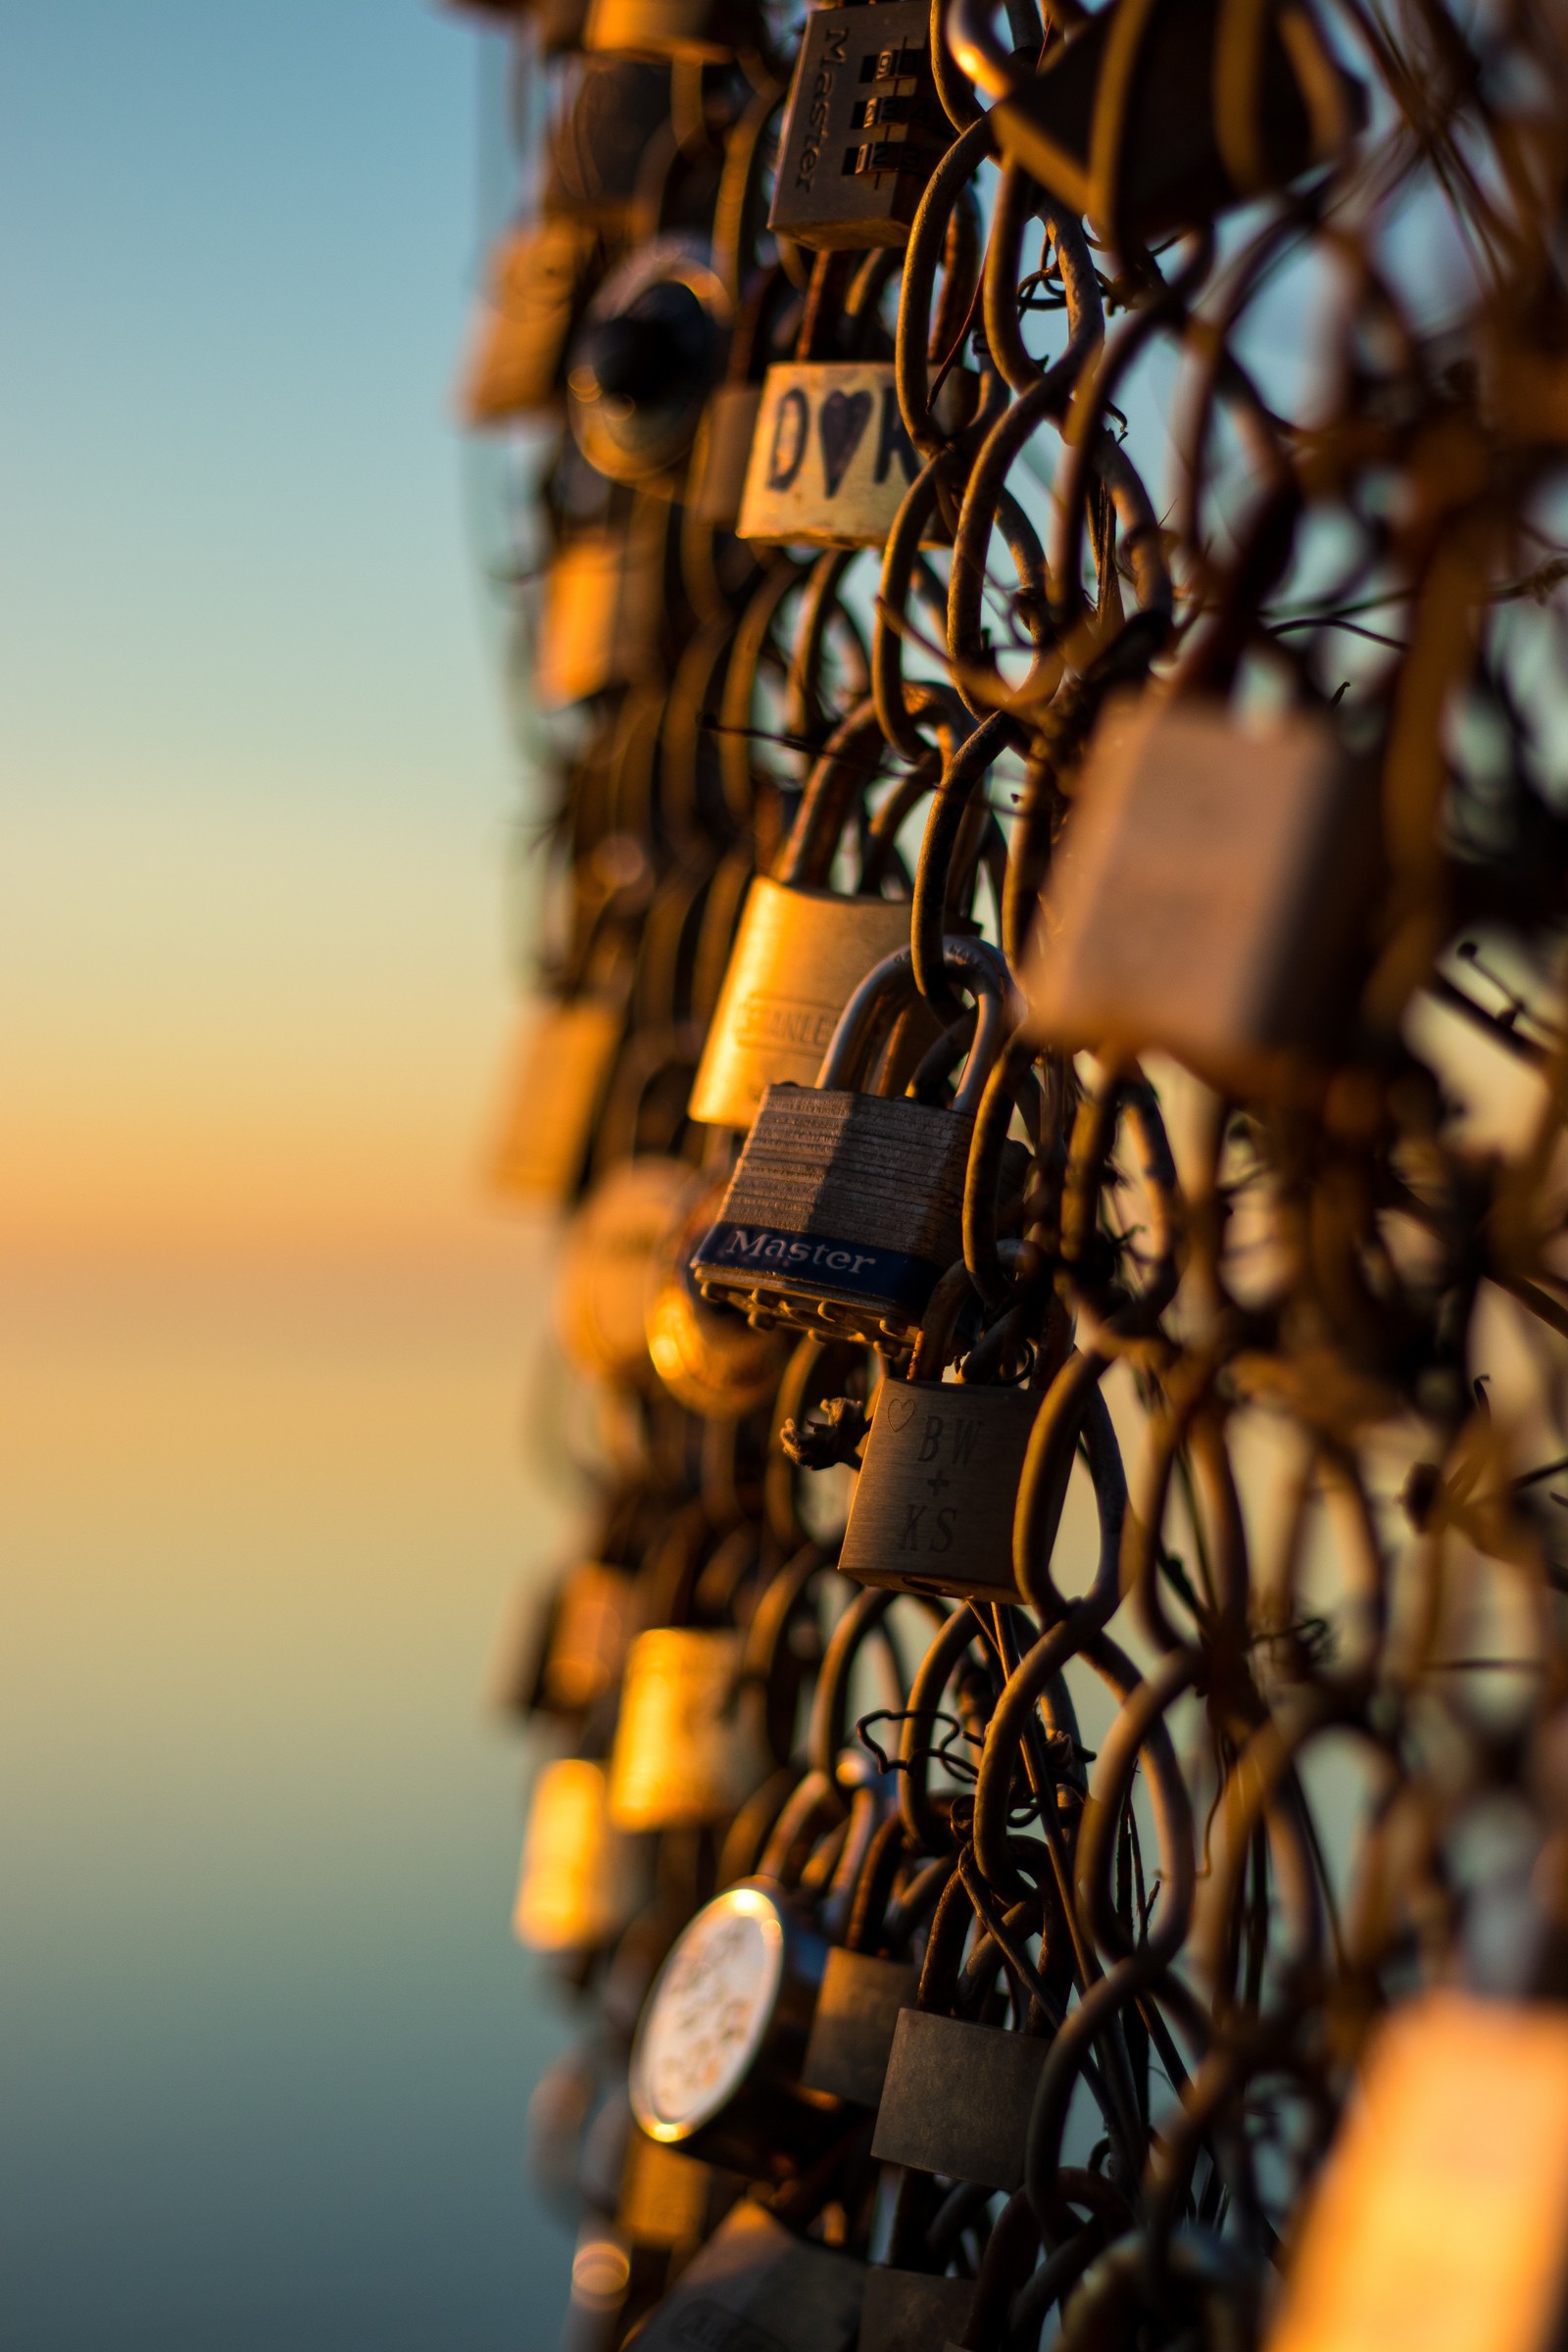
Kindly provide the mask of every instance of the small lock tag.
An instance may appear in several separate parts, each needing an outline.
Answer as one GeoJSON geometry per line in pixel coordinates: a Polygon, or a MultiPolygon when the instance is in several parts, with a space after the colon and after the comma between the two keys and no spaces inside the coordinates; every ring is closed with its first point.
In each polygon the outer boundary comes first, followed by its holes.
{"type": "Polygon", "coordinates": [[[850,996],[880,959],[909,941],[908,904],[794,887],[758,875],[751,885],[690,1099],[689,1116],[698,1122],[749,1128],[768,1084],[810,1085],[850,996]]]}
{"type": "Polygon", "coordinates": [[[1444,1990],[1423,1994],[1396,2010],[1377,2032],[1362,2078],[1304,2216],[1268,2352],[1382,2352],[1393,2344],[1420,2343],[1443,2352],[1542,2352],[1562,2338],[1568,2205],[1568,2018],[1557,2006],[1529,2007],[1444,1990]]]}
{"type": "Polygon", "coordinates": [[[930,12],[917,0],[880,0],[874,14],[863,6],[820,7],[808,12],[784,121],[769,228],[811,249],[904,246],[932,167],[952,135],[938,103],[930,67],[930,12]]]}
{"type": "Polygon", "coordinates": [[[853,2257],[798,2236],[748,2197],[735,2208],[686,2269],[638,2335],[638,2352],[850,2352],[856,2341],[867,2274],[865,2266],[853,2257]]]}
{"type": "Polygon", "coordinates": [[[802,2077],[803,2084],[874,2110],[880,2102],[899,2013],[914,1999],[918,1972],[910,1965],[835,1947],[829,1952],[817,2000],[802,2077]]]}
{"type": "Polygon", "coordinates": [[[474,329],[459,399],[464,420],[473,427],[499,423],[514,416],[548,410],[560,397],[566,347],[592,278],[598,244],[591,229],[564,218],[508,231],[491,257],[488,287],[474,329]]]}
{"type": "Polygon", "coordinates": [[[493,1159],[494,1182],[501,1192],[528,1202],[557,1203],[570,1197],[580,1179],[593,1121],[602,1102],[625,1020],[621,1005],[603,998],[585,997],[565,1002],[537,1002],[524,1015],[502,1125],[493,1159]]]}
{"type": "Polygon", "coordinates": [[[628,1384],[646,1383],[651,1370],[647,1345],[647,1319],[656,1292],[658,1250],[672,1227],[678,1225],[698,1184],[690,1163],[654,1154],[615,1165],[596,1186],[572,1222],[563,1254],[557,1303],[558,1334],[566,1356],[586,1372],[628,1384]]]}
{"type": "Polygon", "coordinates": [[[554,1952],[589,1949],[605,1941],[628,1921],[640,1898],[642,1872],[637,1852],[610,1821],[604,1767],[591,1761],[571,1758],[553,1761],[540,1772],[533,1790],[513,1923],[517,1939],[531,1950],[554,1952]]]}
{"type": "MultiPolygon", "coordinates": [[[[906,489],[922,464],[902,420],[893,363],[785,362],[769,368],[762,386],[736,532],[744,540],[852,547],[885,545],[906,489]]],[[[940,509],[934,509],[925,545],[948,545],[940,509]]],[[[901,7],[904,0],[878,0],[881,7],[901,7]]]]}
{"type": "Polygon", "coordinates": [[[838,1566],[863,1584],[907,1591],[1015,1602],[1019,1597],[1012,1567],[1012,1535],[1015,1500],[1028,1442],[1046,1392],[1037,1389],[903,1381],[890,1373],[878,1394],[838,1566]]]}
{"type": "Polygon", "coordinates": [[[711,1823],[734,1813],[765,1776],[768,1768],[754,1692],[736,1690],[742,1656],[742,1637],[730,1631],[658,1627],[638,1636],[629,1648],[611,1769],[610,1811],[615,1826],[625,1830],[663,1829],[711,1823]]]}
{"type": "Polygon", "coordinates": [[[963,2335],[971,2314],[976,2288],[974,2280],[872,2267],[868,2272],[858,2352],[945,2352],[963,2335]]]}
{"type": "Polygon", "coordinates": [[[1325,720],[1298,711],[1255,733],[1243,728],[1217,705],[1146,699],[1111,707],[1097,728],[1060,850],[1054,858],[1026,977],[1034,1035],[1058,1046],[1166,1050],[1203,1075],[1252,1093],[1286,1081],[1299,1055],[1325,1044],[1337,1016],[1343,1017],[1372,872],[1375,803],[1325,720]]]}
{"type": "Polygon", "coordinates": [[[1042,2038],[907,2008],[900,2012],[872,2147],[874,2158],[1010,2192],[1022,2183],[1029,2118],[1049,2045],[1042,2038]]]}
{"type": "Polygon", "coordinates": [[[557,709],[634,680],[645,672],[656,641],[663,580],[659,549],[651,535],[587,532],[564,543],[548,569],[532,683],[535,697],[544,709],[557,709]]]}

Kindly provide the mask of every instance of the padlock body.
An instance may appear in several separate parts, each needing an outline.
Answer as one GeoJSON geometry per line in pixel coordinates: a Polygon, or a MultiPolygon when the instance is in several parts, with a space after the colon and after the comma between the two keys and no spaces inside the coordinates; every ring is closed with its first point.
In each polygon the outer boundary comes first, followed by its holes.
{"type": "Polygon", "coordinates": [[[467,424],[480,427],[551,409],[561,398],[564,358],[571,331],[588,294],[598,245],[592,229],[567,219],[554,219],[507,233],[492,256],[487,289],[475,325],[459,400],[467,424]]]}
{"type": "Polygon", "coordinates": [[[718,64],[731,59],[739,49],[757,46],[759,31],[756,11],[741,0],[590,0],[582,47],[589,52],[616,52],[629,55],[718,64]]]}
{"type": "Polygon", "coordinates": [[[1029,1439],[1045,1392],[1039,1390],[906,1382],[889,1374],[878,1395],[838,1565],[860,1583],[913,1592],[1014,1602],[1019,1598],[1012,1564],[1013,1507],[1029,1439]]]}
{"type": "Polygon", "coordinates": [[[1042,2038],[907,2008],[900,2012],[871,2151],[875,2158],[1011,2192],[1022,2183],[1029,2118],[1050,2044],[1042,2038]]]}
{"type": "Polygon", "coordinates": [[[617,1828],[629,1830],[694,1827],[732,1815],[767,1774],[768,1761],[750,1692],[736,1696],[742,1637],[730,1631],[665,1627],[643,1632],[630,1645],[611,1767],[609,1811],[617,1828]]]}
{"type": "Polygon", "coordinates": [[[900,2011],[914,2000],[918,1972],[909,1964],[836,1947],[828,1953],[816,2003],[802,2077],[803,2085],[873,2109],[879,2104],[900,2011]]]}
{"type": "MultiPolygon", "coordinates": [[[[856,547],[885,545],[906,489],[923,463],[904,427],[892,362],[781,363],[767,369],[757,417],[737,528],[741,539],[777,543],[856,547]]],[[[960,410],[971,379],[956,369],[943,388],[956,412],[960,410]]],[[[935,507],[922,545],[949,544],[940,507],[935,507]]],[[[903,0],[879,0],[879,7],[897,8],[903,0]]]]}
{"type": "Polygon", "coordinates": [[[948,2352],[962,2342],[974,2303],[977,2283],[972,2279],[871,2267],[867,2275],[865,2299],[857,2352],[948,2352]]]}
{"type": "Polygon", "coordinates": [[[929,67],[930,15],[919,0],[881,0],[873,14],[862,5],[809,10],[784,120],[769,228],[812,249],[904,246],[933,162],[952,136],[939,108],[929,67]]]}
{"type": "Polygon", "coordinates": [[[581,1178],[592,1123],[600,1105],[624,1024],[623,1008],[607,999],[586,996],[569,1002],[538,1003],[525,1016],[493,1166],[495,1183],[501,1192],[529,1203],[554,1204],[570,1198],[581,1178]]]}
{"type": "Polygon", "coordinates": [[[867,2273],[864,2265],[848,2255],[796,2235],[749,2197],[737,2205],[682,2274],[637,2337],[638,2352],[851,2352],[856,2342],[867,2273]]]}
{"type": "Polygon", "coordinates": [[[597,1763],[569,1757],[547,1764],[534,1784],[513,1927],[519,1942],[541,1952],[586,1951],[604,1942],[629,1920],[642,1893],[643,1863],[635,1848],[610,1820],[605,1769],[597,1763]]]}
{"type": "Polygon", "coordinates": [[[961,1252],[963,1189],[973,1122],[969,1116],[898,1098],[878,1098],[846,1091],[769,1086],[713,1226],[699,1246],[692,1264],[705,1296],[825,1337],[857,1338],[897,1352],[908,1345],[937,1279],[961,1252]]]}
{"type": "Polygon", "coordinates": [[[909,942],[908,904],[790,887],[760,875],[751,885],[689,1102],[689,1116],[702,1123],[750,1128],[767,1086],[782,1083],[810,1086],[844,1007],[861,981],[884,956],[909,942]]]}
{"type": "Polygon", "coordinates": [[[657,1257],[662,1243],[692,1198],[699,1181],[688,1163],[658,1154],[619,1163],[600,1179],[573,1219],[563,1254],[557,1299],[557,1328],[564,1351],[581,1370],[627,1385],[647,1387],[654,1376],[647,1343],[648,1314],[657,1291],[657,1257]]]}
{"type": "Polygon", "coordinates": [[[711,396],[695,445],[689,503],[700,521],[733,530],[739,515],[762,388],[756,383],[722,384],[711,396]]]}
{"type": "Polygon", "coordinates": [[[555,558],[547,577],[533,678],[534,697],[544,709],[558,709],[642,677],[650,668],[661,617],[662,579],[658,544],[647,533],[589,532],[567,541],[555,558]]]}
{"type": "Polygon", "coordinates": [[[594,55],[581,57],[572,67],[573,85],[568,104],[551,130],[542,208],[548,217],[564,216],[617,238],[632,225],[639,177],[650,143],[669,118],[669,67],[664,63],[624,56],[594,55]]]}
{"type": "Polygon", "coordinates": [[[563,1585],[555,1611],[539,1679],[538,1704],[543,1710],[565,1715],[580,1715],[597,1705],[614,1690],[622,1671],[636,1607],[634,1580],[623,1570],[587,1560],[573,1567],[563,1585]]]}

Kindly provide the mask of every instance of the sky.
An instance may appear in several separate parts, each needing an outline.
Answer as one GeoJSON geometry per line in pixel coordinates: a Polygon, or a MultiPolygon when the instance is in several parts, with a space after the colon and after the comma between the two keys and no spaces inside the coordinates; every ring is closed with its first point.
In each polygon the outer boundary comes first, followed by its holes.
{"type": "Polygon", "coordinates": [[[547,1242],[506,1222],[481,1180],[514,997],[504,872],[509,830],[528,788],[507,734],[450,397],[495,172],[482,35],[422,0],[0,0],[0,2341],[8,2352],[548,2343],[569,2250],[522,2177],[527,2087],[569,2031],[564,2005],[507,1939],[525,1758],[479,1707],[488,1644],[514,1581],[541,1578],[573,1540],[569,1492],[523,1445],[547,1242]]]}

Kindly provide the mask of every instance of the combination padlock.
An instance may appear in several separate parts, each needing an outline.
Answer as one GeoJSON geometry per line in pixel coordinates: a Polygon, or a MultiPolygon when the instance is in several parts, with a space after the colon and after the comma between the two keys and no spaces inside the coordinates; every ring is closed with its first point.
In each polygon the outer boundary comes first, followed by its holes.
{"type": "MultiPolygon", "coordinates": [[[[843,547],[883,547],[887,542],[906,491],[922,462],[904,424],[892,361],[810,361],[781,363],[768,368],[758,407],[736,534],[745,540],[843,547]]],[[[978,380],[961,368],[949,374],[934,409],[944,430],[955,430],[972,415],[978,380]]],[[[942,547],[952,541],[936,505],[922,544],[942,547]]],[[[901,7],[904,0],[874,0],[877,6],[901,7]]]]}
{"type": "Polygon", "coordinates": [[[1117,247],[1204,226],[1229,208],[1278,189],[1341,153],[1365,119],[1364,93],[1339,63],[1305,0],[1118,0],[1082,18],[1035,74],[1021,73],[990,31],[988,0],[957,0],[950,21],[950,45],[962,70],[997,101],[989,114],[1000,150],[1117,247]]]}
{"type": "Polygon", "coordinates": [[[732,1815],[767,1775],[770,1766],[760,1715],[760,1693],[742,1686],[743,1637],[729,1631],[659,1626],[636,1637],[628,1653],[611,1767],[609,1798],[612,1820],[623,1830],[662,1830],[713,1824],[732,1815]]]}
{"type": "Polygon", "coordinates": [[[642,1900],[643,1861],[634,1844],[610,1819],[605,1767],[589,1760],[565,1757],[546,1765],[536,1780],[529,1811],[519,1882],[514,1909],[514,1930],[520,1943],[545,1953],[592,1950],[625,1926],[642,1900]]]}
{"type": "MultiPolygon", "coordinates": [[[[816,1335],[856,1339],[894,1354],[906,1353],[937,1280],[961,1253],[963,1192],[975,1112],[1009,1020],[1007,978],[1000,955],[980,941],[949,939],[944,950],[948,978],[976,997],[978,1021],[964,1075],[951,1108],[908,1099],[858,1094],[853,1084],[913,989],[910,951],[902,949],[879,964],[850,1000],[813,1087],[769,1086],[713,1226],[692,1261],[705,1296],[816,1335]]],[[[1023,1148],[1008,1144],[1008,1182],[1022,1174],[1023,1148]]]]}
{"type": "Polygon", "coordinates": [[[599,244],[594,228],[571,219],[556,218],[507,231],[493,252],[459,396],[461,414],[468,426],[489,426],[559,405],[566,349],[598,268],[599,244]]]}
{"type": "Polygon", "coordinates": [[[900,2011],[871,2150],[876,2159],[1008,2192],[1022,2184],[1030,2114],[1050,2044],[1043,2038],[910,2007],[900,2011]]]}
{"type": "Polygon", "coordinates": [[[628,2085],[633,2117],[649,2138],[740,2171],[749,2178],[776,2177],[820,2153],[843,2129],[843,2112],[837,2099],[802,2087],[801,2071],[827,1946],[793,1909],[781,1888],[760,1879],[731,1886],[705,1906],[679,1936],[648,1995],[631,2052],[628,2085]]]}
{"type": "Polygon", "coordinates": [[[932,169],[953,135],[937,100],[929,53],[931,15],[920,0],[877,0],[877,4],[815,8],[808,11],[783,125],[769,228],[810,249],[904,246],[932,169]]]}
{"type": "Polygon", "coordinates": [[[1288,1087],[1303,1060],[1330,1054],[1350,1017],[1365,963],[1363,929],[1377,869],[1377,798],[1325,716],[1294,711],[1255,731],[1242,728],[1218,704],[1146,696],[1112,705],[1100,720],[1050,878],[1025,976],[1033,1035],[1072,1050],[1164,1050],[1221,1087],[1265,1095],[1288,1087]]]}
{"type": "Polygon", "coordinates": [[[568,417],[578,445],[597,470],[619,482],[643,482],[667,472],[689,453],[710,392],[722,371],[730,321],[728,297],[695,238],[673,234],[655,239],[607,275],[588,306],[571,345],[566,372],[568,417]]]}
{"type": "Polygon", "coordinates": [[[570,999],[537,1000],[524,1015],[516,1047],[502,1126],[492,1160],[494,1182],[501,1192],[529,1203],[558,1204],[574,1195],[583,1174],[591,1131],[603,1101],[625,1024],[625,1004],[619,996],[589,994],[570,999]]]}

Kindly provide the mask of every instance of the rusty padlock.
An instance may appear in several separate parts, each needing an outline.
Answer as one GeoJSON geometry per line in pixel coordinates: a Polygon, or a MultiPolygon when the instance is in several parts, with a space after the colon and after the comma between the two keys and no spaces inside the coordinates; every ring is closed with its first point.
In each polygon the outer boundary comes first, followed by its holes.
{"type": "Polygon", "coordinates": [[[595,1762],[567,1757],[551,1762],[539,1773],[530,1804],[519,1882],[514,1911],[514,1930],[520,1943],[544,1953],[588,1950],[604,1943],[628,1922],[642,1897],[644,1872],[642,1856],[610,1819],[605,1767],[595,1762]]]}
{"type": "Polygon", "coordinates": [[[761,1693],[741,1687],[742,1636],[731,1631],[660,1626],[640,1634],[629,1648],[611,1766],[610,1812],[617,1828],[635,1830],[700,1826],[732,1815],[765,1777],[771,1766],[760,1717],[761,1693]]]}
{"type": "Polygon", "coordinates": [[[566,373],[568,418],[578,445],[596,469],[618,482],[643,482],[665,473],[688,455],[711,388],[722,371],[730,324],[729,301],[698,239],[681,233],[655,238],[612,270],[594,293],[571,343],[566,373]]]}
{"type": "Polygon", "coordinates": [[[599,241],[592,227],[564,217],[508,229],[493,252],[459,396],[462,418],[471,426],[488,426],[559,405],[568,343],[599,267],[599,241]]]}
{"type": "Polygon", "coordinates": [[[876,6],[816,7],[808,12],[784,121],[769,228],[799,244],[817,249],[903,246],[932,170],[953,134],[937,100],[929,50],[931,16],[921,0],[879,0],[876,6]]]}
{"type": "Polygon", "coordinates": [[[857,2352],[952,2352],[963,2339],[977,2293],[975,2279],[875,2267],[868,2269],[861,2328],[857,2352]]]}
{"type": "MultiPolygon", "coordinates": [[[[854,1084],[913,989],[910,952],[904,948],[878,964],[849,1002],[813,1087],[769,1086],[714,1223],[692,1260],[704,1296],[814,1334],[858,1339],[897,1355],[906,1351],[937,1280],[961,1252],[963,1191],[975,1111],[1010,1018],[1006,971],[998,953],[980,941],[949,939],[944,952],[948,978],[975,996],[979,1013],[965,1072],[952,1106],[855,1092],[854,1084]]],[[[1007,1145],[1008,1169],[1021,1166],[1022,1147],[1007,1145]]]]}
{"type": "Polygon", "coordinates": [[[878,2159],[1010,2192],[1022,2183],[1029,2119],[1050,2044],[1044,2038],[908,2007],[899,2014],[871,2152],[878,2159]]]}

